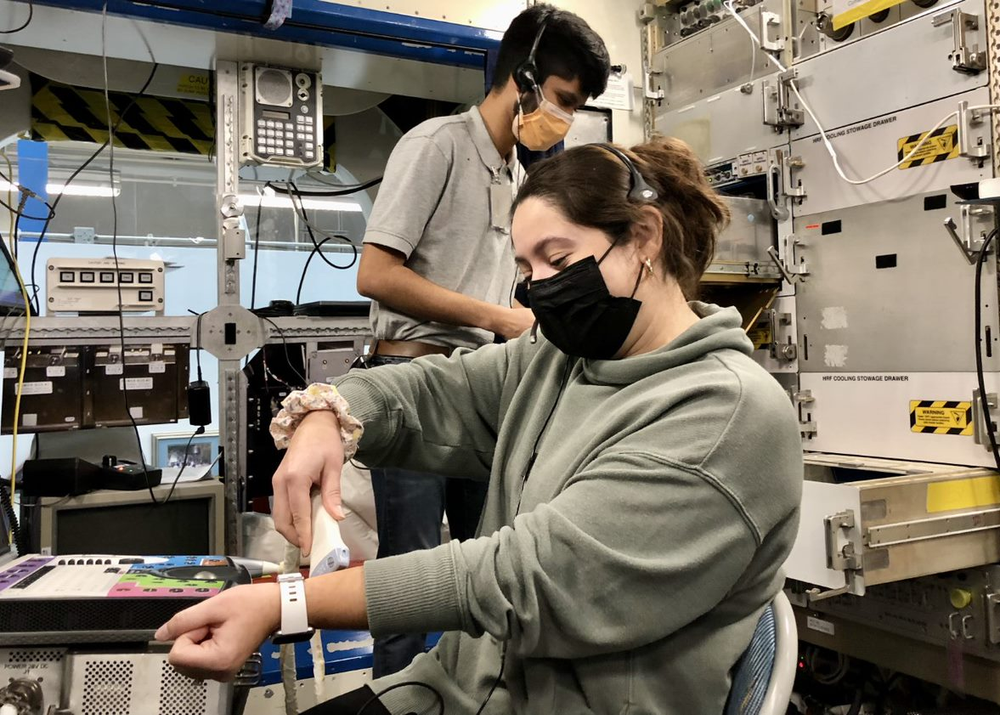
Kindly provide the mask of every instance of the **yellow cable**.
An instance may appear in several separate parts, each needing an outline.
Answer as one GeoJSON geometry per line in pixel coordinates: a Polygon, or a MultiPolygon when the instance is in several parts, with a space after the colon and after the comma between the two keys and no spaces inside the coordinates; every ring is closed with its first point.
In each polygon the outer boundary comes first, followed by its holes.
{"type": "MultiPolygon", "coordinates": [[[[16,261],[13,262],[14,273],[19,285],[25,305],[25,320],[24,335],[22,343],[21,356],[15,400],[12,438],[11,498],[12,502],[16,493],[17,443],[20,414],[21,398],[26,371],[26,367],[31,320],[30,300],[16,261]]],[[[8,541],[14,540],[11,532],[8,536],[8,541]]]]}

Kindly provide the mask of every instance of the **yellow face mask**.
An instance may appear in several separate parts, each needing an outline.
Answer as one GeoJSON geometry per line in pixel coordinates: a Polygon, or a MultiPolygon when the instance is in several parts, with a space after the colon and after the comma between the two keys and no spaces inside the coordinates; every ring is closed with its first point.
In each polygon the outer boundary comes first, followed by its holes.
{"type": "Polygon", "coordinates": [[[532,151],[546,151],[565,138],[571,126],[574,116],[546,99],[536,87],[536,103],[530,100],[519,102],[518,109],[513,121],[512,129],[520,144],[532,151]]]}

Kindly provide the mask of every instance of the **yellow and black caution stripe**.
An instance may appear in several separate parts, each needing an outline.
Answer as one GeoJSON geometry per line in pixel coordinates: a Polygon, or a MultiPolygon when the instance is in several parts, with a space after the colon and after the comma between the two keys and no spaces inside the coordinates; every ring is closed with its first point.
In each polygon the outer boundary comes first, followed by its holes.
{"type": "Polygon", "coordinates": [[[972,436],[974,426],[972,414],[972,403],[955,401],[910,401],[910,420],[911,432],[926,434],[972,436]]]}
{"type": "MultiPolygon", "coordinates": [[[[214,124],[211,107],[205,102],[180,99],[149,97],[139,97],[116,131],[116,146],[155,151],[210,155],[214,145],[214,124]]],[[[80,88],[54,82],[33,74],[32,134],[35,138],[47,141],[75,141],[103,143],[108,139],[107,109],[103,90],[80,88]]],[[[111,120],[115,123],[134,96],[121,92],[110,92],[111,120]]]]}
{"type": "Polygon", "coordinates": [[[951,125],[944,127],[940,127],[929,134],[925,132],[898,139],[898,161],[902,161],[906,157],[927,137],[926,141],[915,154],[899,167],[903,170],[933,164],[956,158],[960,156],[957,125],[951,125]]]}

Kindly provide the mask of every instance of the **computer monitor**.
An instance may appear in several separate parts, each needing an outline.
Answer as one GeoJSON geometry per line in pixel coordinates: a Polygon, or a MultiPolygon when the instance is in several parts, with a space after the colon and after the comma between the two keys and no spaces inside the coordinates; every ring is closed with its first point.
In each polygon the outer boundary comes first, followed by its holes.
{"type": "MultiPolygon", "coordinates": [[[[0,240],[0,250],[2,250],[2,258],[0,258],[0,317],[25,315],[25,304],[23,295],[18,282],[13,259],[5,243],[0,240]]],[[[36,312],[32,309],[31,315],[36,315],[36,312]]]]}

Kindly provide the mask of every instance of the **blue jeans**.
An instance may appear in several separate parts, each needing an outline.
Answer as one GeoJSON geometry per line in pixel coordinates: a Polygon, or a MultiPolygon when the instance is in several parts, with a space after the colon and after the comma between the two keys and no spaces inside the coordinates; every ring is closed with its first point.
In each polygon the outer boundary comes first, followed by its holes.
{"type": "MultiPolygon", "coordinates": [[[[372,468],[371,473],[375,502],[379,541],[378,558],[403,554],[440,545],[442,517],[447,512],[451,538],[458,540],[468,539],[475,536],[488,487],[488,483],[462,479],[448,479],[438,475],[397,468],[372,468]]],[[[375,639],[373,650],[373,677],[379,678],[399,671],[408,666],[415,656],[425,651],[426,634],[394,634],[375,639]]],[[[406,362],[408,359],[376,356],[367,362],[371,367],[406,362]]]]}

